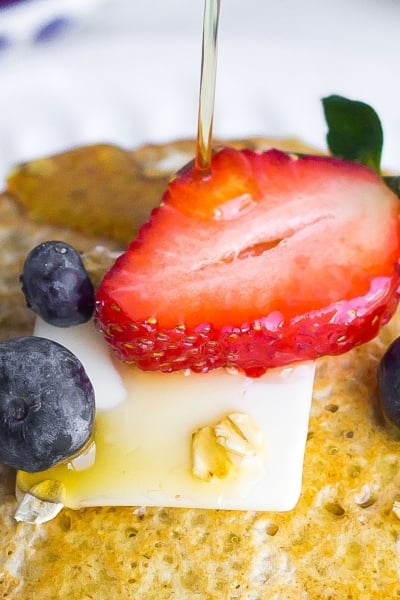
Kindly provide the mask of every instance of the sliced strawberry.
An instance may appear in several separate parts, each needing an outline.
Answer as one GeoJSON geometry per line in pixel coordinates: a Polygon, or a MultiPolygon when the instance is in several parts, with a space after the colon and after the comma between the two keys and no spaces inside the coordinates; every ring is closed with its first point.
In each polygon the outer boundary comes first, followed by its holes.
{"type": "Polygon", "coordinates": [[[223,149],[213,157],[211,176],[202,178],[190,167],[169,184],[160,207],[154,210],[150,220],[105,277],[98,292],[97,319],[107,339],[123,360],[133,362],[145,370],[173,371],[188,368],[201,373],[220,366],[236,367],[253,376],[261,375],[266,369],[329,354],[341,353],[372,338],[392,314],[398,301],[400,244],[399,201],[378,176],[366,167],[332,158],[309,156],[296,158],[276,150],[260,153],[223,149]]]}

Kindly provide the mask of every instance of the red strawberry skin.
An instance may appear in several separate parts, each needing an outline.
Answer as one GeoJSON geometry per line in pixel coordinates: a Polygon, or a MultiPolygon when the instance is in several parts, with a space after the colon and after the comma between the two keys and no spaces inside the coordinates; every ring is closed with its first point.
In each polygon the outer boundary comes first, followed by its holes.
{"type": "Polygon", "coordinates": [[[268,369],[329,354],[339,354],[373,338],[393,313],[398,303],[400,279],[399,259],[400,253],[399,200],[371,170],[360,165],[326,157],[294,157],[276,150],[261,153],[223,149],[214,156],[210,177],[202,178],[190,167],[170,183],[159,208],[154,210],[150,220],[104,278],[97,295],[97,321],[107,340],[124,361],[136,363],[142,369],[169,372],[184,369],[203,372],[219,367],[235,367],[252,376],[259,376],[268,369]]]}

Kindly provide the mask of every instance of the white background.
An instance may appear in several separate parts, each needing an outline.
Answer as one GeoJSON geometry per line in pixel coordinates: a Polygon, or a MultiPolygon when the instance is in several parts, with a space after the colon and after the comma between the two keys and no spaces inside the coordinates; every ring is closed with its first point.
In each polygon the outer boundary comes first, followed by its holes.
{"type": "MultiPolygon", "coordinates": [[[[84,143],[108,141],[130,147],[147,142],[160,142],[180,137],[194,137],[196,129],[202,26],[203,0],[31,0],[18,7],[0,11],[0,36],[6,34],[12,39],[11,47],[0,51],[0,185],[4,182],[5,173],[14,163],[84,143]],[[35,31],[55,15],[68,16],[73,24],[62,34],[47,43],[32,43],[35,31]]],[[[400,167],[400,34],[400,0],[222,0],[221,7],[215,124],[214,133],[221,137],[260,135],[297,136],[321,148],[325,146],[325,128],[320,100],[324,95],[336,93],[363,100],[373,105],[380,114],[385,130],[384,165],[394,169],[400,167]]]]}

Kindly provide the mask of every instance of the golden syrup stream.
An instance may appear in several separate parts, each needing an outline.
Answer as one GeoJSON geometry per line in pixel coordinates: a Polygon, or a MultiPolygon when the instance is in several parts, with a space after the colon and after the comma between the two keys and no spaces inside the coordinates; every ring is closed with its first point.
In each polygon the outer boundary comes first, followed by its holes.
{"type": "Polygon", "coordinates": [[[195,163],[195,169],[202,175],[207,175],[210,169],[212,154],[212,135],[215,91],[217,56],[217,38],[220,4],[220,0],[205,0],[203,28],[203,38],[199,102],[197,139],[195,163]]]}

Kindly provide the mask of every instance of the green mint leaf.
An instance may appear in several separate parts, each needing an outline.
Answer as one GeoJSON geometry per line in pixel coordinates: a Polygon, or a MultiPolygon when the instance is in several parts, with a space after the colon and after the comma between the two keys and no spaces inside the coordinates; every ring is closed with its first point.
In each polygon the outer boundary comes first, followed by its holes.
{"type": "Polygon", "coordinates": [[[351,100],[338,95],[332,95],[322,99],[325,116],[328,126],[327,141],[329,150],[333,155],[344,159],[361,163],[371,168],[380,174],[380,165],[383,142],[383,132],[379,117],[373,108],[363,102],[351,100]]]}

